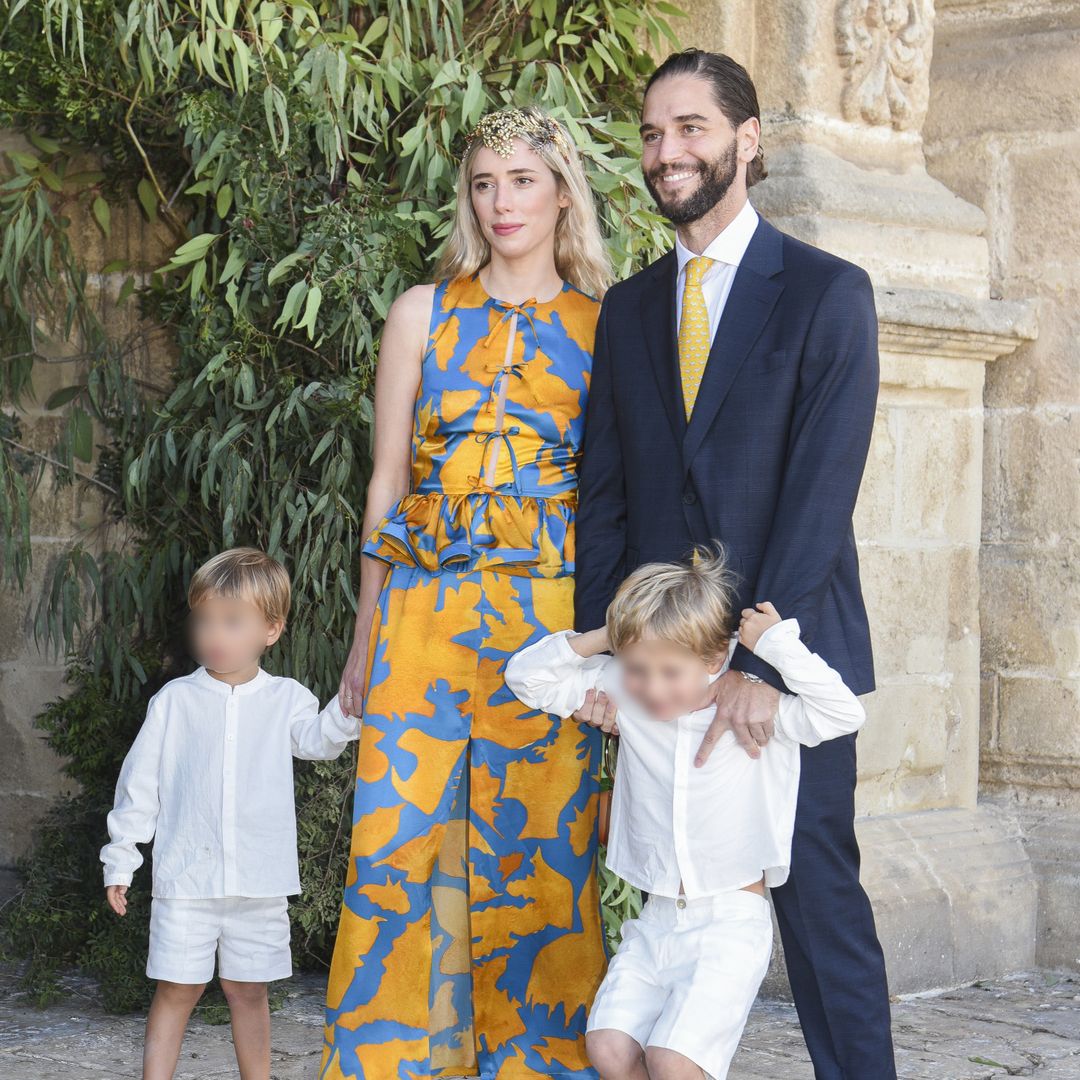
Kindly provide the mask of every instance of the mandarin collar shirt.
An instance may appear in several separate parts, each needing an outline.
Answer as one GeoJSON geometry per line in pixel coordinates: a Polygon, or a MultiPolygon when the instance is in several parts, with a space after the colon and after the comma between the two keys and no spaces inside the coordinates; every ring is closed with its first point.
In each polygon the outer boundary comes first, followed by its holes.
{"type": "Polygon", "coordinates": [[[293,757],[322,761],[336,758],[359,733],[360,720],[344,715],[335,696],[322,712],[315,694],[294,679],[272,675],[261,668],[251,680],[233,687],[200,668],[189,675],[170,681],[150,699],[145,720],[120,770],[114,808],[107,818],[110,841],[101,851],[106,885],[129,885],[143,858],[136,845],[153,841],[153,896],[177,899],[286,896],[300,892],[293,785],[293,757]]]}
{"type": "Polygon", "coordinates": [[[724,732],[704,767],[695,767],[693,761],[715,712],[711,706],[665,722],[651,718],[623,689],[618,659],[606,654],[581,658],[570,645],[571,631],[547,636],[513,656],[506,669],[506,682],[524,704],[566,718],[583,705],[588,689],[602,690],[616,703],[619,748],[606,859],[608,868],[630,883],[656,896],[696,898],[739,889],[765,878],[770,888],[787,880],[800,770],[800,748],[858,730],[865,718],[863,707],[835,670],[800,641],[798,621],[790,618],[772,626],[760,637],[754,652],[778,669],[793,694],[781,694],[773,736],[756,760],[748,756],[731,731],[724,732]]]}
{"type": "MultiPolygon", "coordinates": [[[[715,237],[701,254],[715,261],[702,279],[702,290],[708,314],[710,341],[714,338],[739,266],[759,222],[759,216],[748,200],[728,225],[715,237]]],[[[696,255],[684,245],[676,232],[675,247],[677,262],[676,305],[676,328],[681,322],[682,308],[687,262],[696,255]]]]}

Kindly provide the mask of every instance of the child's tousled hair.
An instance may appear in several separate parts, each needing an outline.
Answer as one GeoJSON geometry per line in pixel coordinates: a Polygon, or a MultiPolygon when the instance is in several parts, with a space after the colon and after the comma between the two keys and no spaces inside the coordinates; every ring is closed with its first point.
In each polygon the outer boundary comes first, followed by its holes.
{"type": "Polygon", "coordinates": [[[737,594],[735,574],[728,567],[723,546],[696,546],[690,559],[679,563],[649,563],[641,566],[623,581],[607,611],[607,624],[610,642],[616,652],[648,636],[680,644],[709,662],[726,653],[734,627],[734,606],[737,594]]]}
{"type": "Polygon", "coordinates": [[[280,562],[261,550],[251,547],[237,547],[220,552],[197,569],[188,587],[188,604],[191,609],[209,596],[218,596],[248,600],[258,607],[269,623],[286,622],[291,602],[291,585],[288,573],[280,562]]]}

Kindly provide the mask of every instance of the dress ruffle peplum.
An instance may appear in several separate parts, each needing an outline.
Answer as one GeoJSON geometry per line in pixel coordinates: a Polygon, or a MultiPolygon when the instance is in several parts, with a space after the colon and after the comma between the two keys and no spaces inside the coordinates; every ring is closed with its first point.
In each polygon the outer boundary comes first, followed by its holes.
{"type": "Polygon", "coordinates": [[[508,493],[466,492],[451,494],[428,492],[407,494],[391,513],[380,521],[363,547],[363,553],[394,565],[418,567],[430,573],[451,570],[459,572],[487,570],[549,578],[574,574],[574,513],[578,502],[573,491],[545,499],[508,493]]]}

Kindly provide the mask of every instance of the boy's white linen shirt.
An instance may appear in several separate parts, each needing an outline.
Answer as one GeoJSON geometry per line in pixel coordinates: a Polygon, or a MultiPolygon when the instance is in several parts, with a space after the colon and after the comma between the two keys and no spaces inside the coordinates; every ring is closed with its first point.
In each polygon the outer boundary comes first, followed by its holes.
{"type": "Polygon", "coordinates": [[[771,627],[760,637],[754,652],[776,668],[795,694],[781,694],[773,736],[758,759],[751,759],[730,731],[724,733],[704,766],[695,768],[693,761],[715,712],[711,707],[668,721],[653,720],[621,688],[619,661],[610,655],[579,656],[570,645],[570,630],[547,636],[513,656],[506,669],[507,684],[524,703],[557,715],[569,716],[583,704],[588,689],[604,690],[618,707],[619,754],[606,859],[609,868],[625,880],[653,894],[677,898],[681,886],[688,899],[741,888],[762,879],[772,888],[787,880],[800,770],[800,744],[809,746],[857,730],[865,720],[863,707],[838,674],[800,641],[798,621],[791,618],[771,627]]]}
{"type": "Polygon", "coordinates": [[[336,695],[321,713],[316,695],[294,679],[271,675],[261,668],[253,679],[234,688],[200,668],[191,674],[169,682],[149,700],[146,718],[122,766],[107,827],[111,841],[101,849],[105,885],[129,885],[143,858],[136,845],[153,840],[153,896],[176,899],[206,899],[230,896],[269,897],[299,894],[292,758],[331,760],[359,735],[360,720],[342,714],[336,695]]]}

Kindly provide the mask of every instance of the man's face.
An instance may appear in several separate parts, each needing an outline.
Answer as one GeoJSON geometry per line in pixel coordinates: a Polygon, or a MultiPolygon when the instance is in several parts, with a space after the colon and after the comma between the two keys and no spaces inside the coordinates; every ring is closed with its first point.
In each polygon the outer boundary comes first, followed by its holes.
{"type": "Polygon", "coordinates": [[[745,165],[756,154],[759,128],[756,119],[750,118],[736,131],[718,106],[710,82],[697,76],[682,75],[662,78],[649,89],[644,102],[641,129],[643,143],[642,166],[645,182],[661,213],[677,226],[696,222],[723,200],[733,188],[745,190],[745,165]]]}

